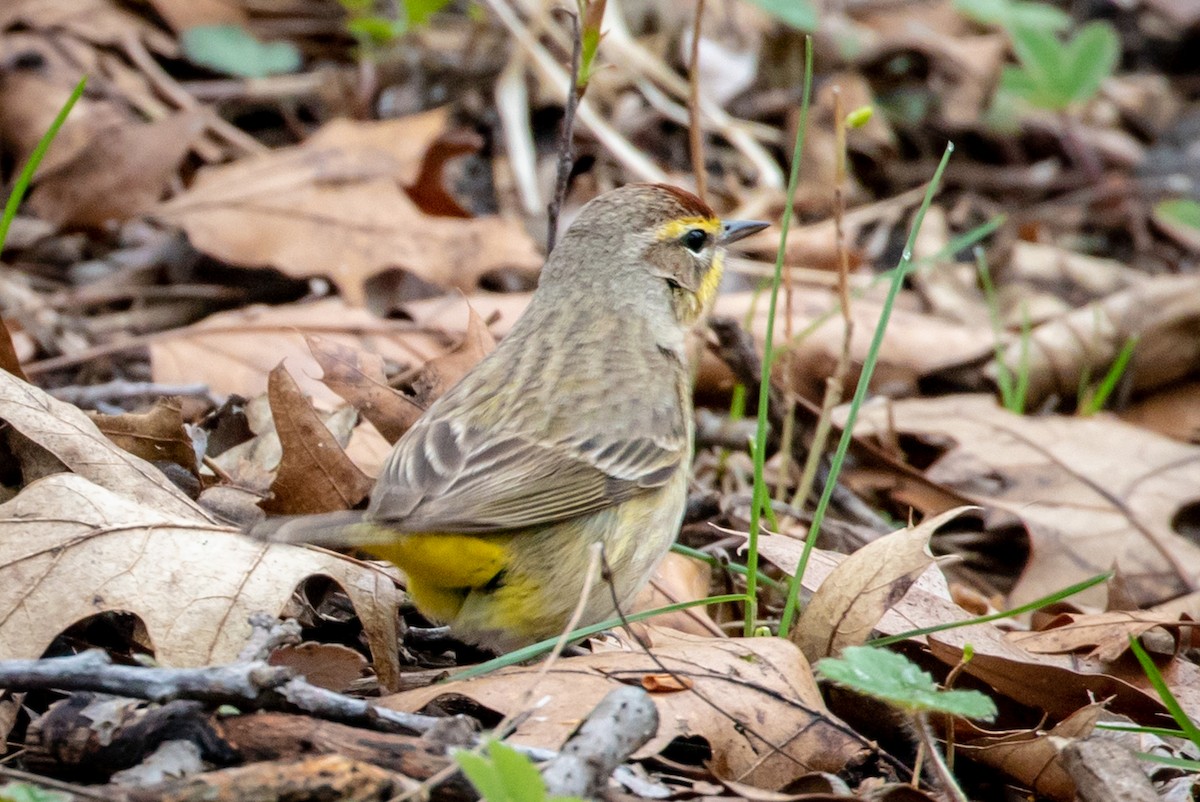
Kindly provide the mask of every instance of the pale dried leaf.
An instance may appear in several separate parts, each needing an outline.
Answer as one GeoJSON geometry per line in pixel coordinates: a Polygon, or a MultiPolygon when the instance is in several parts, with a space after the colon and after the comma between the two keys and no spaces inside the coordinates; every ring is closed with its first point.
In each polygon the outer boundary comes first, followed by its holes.
{"type": "Polygon", "coordinates": [[[195,247],[226,262],[249,266],[270,265],[296,277],[328,275],[353,307],[366,303],[365,281],[386,270],[399,268],[440,286],[473,290],[482,275],[502,268],[539,269],[543,258],[518,222],[495,217],[464,219],[431,217],[422,213],[401,187],[416,179],[424,153],[446,126],[446,111],[438,110],[412,117],[372,122],[337,120],[326,125],[301,145],[202,171],[193,189],[159,208],[161,218],[184,228],[195,247]]]}
{"type": "Polygon", "coordinates": [[[362,309],[348,307],[341,299],[332,298],[313,303],[274,307],[256,306],[211,316],[195,325],[156,336],[150,346],[151,364],[155,381],[170,383],[206,382],[216,394],[237,394],[250,398],[266,393],[268,374],[284,358],[303,393],[327,408],[341,405],[341,399],[317,378],[322,371],[305,343],[304,334],[320,335],[326,342],[379,354],[384,360],[404,365],[420,365],[443,351],[450,340],[437,334],[440,320],[431,320],[425,329],[408,322],[383,320],[362,309]]]}
{"type": "Polygon", "coordinates": [[[74,472],[111,491],[175,516],[200,523],[213,523],[212,519],[177,488],[156,468],[143,460],[124,451],[107,439],[84,413],[74,406],[57,400],[38,389],[0,370],[0,417],[39,449],[50,455],[66,469],[74,472]]]}
{"type": "Polygon", "coordinates": [[[307,334],[305,338],[313,357],[322,368],[321,382],[356,409],[390,442],[394,443],[423,414],[423,408],[412,399],[390,386],[384,373],[383,358],[377,354],[346,344],[307,334]]]}
{"type": "MultiPolygon", "coordinates": [[[[1118,567],[1139,604],[1151,604],[1187,591],[1200,573],[1200,547],[1175,531],[1177,515],[1191,504],[1200,485],[1200,448],[1173,441],[1107,417],[1023,417],[1004,411],[988,396],[949,396],[936,399],[914,399],[863,409],[856,432],[860,437],[878,433],[909,436],[932,442],[945,452],[924,472],[930,480],[944,484],[984,508],[1005,511],[1024,524],[1031,538],[1032,556],[1009,598],[1013,607],[1118,567]]],[[[1095,587],[1078,597],[1081,602],[1103,605],[1104,587],[1095,587]]]]}
{"type": "Polygon", "coordinates": [[[811,662],[840,653],[845,647],[864,644],[884,613],[903,598],[917,578],[934,562],[928,548],[929,539],[936,530],[963,512],[962,507],[929,519],[914,527],[898,530],[871,542],[846,558],[831,574],[805,607],[792,632],[792,638],[811,662]]]}
{"type": "Polygon", "coordinates": [[[312,407],[281,363],[271,374],[268,393],[276,429],[282,448],[282,456],[269,499],[262,504],[264,511],[281,514],[314,514],[354,508],[370,491],[374,482],[357,468],[312,407]]]}
{"type": "MultiPolygon", "coordinates": [[[[328,553],[280,544],[263,544],[191,514],[156,507],[116,493],[75,474],[60,474],[37,481],[0,508],[0,653],[10,658],[37,658],[61,631],[81,620],[109,610],[136,614],[145,626],[160,663],[183,666],[218,664],[234,660],[250,633],[249,614],[258,611],[280,612],[300,583],[314,575],[330,576],[344,588],[360,612],[385,606],[394,617],[398,599],[392,583],[364,566],[328,553]]],[[[387,675],[396,636],[372,624],[368,629],[373,655],[387,675]]]]}
{"type": "Polygon", "coordinates": [[[640,651],[615,651],[561,659],[541,678],[541,666],[508,668],[474,681],[445,683],[384,698],[381,703],[394,709],[415,710],[444,694],[463,694],[491,709],[507,714],[520,712],[529,688],[533,698],[547,701],[519,725],[512,742],[558,749],[582,718],[618,682],[641,682],[646,677],[662,677],[663,666],[684,679],[682,691],[672,682],[670,692],[653,694],[661,722],[656,736],[636,754],[645,756],[657,754],[676,737],[703,737],[713,750],[712,768],[718,775],[774,790],[806,772],[816,770],[836,772],[862,754],[867,744],[854,738],[825,710],[806,661],[795,646],[779,638],[725,639],[699,638],[670,630],[653,629],[651,648],[657,661],[640,651]]]}

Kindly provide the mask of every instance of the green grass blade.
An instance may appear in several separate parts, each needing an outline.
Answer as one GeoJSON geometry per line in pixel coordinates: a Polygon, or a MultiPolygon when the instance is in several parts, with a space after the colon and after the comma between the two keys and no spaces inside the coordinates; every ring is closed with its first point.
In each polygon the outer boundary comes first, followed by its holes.
{"type": "MultiPolygon", "coordinates": [[[[558,640],[556,636],[500,656],[451,675],[448,680],[470,679],[535,658],[550,651],[558,640]]],[[[695,607],[727,603],[744,602],[744,594],[729,594],[677,603],[658,608],[629,615],[624,618],[624,623],[634,623],[662,614],[695,607]]],[[[622,618],[612,618],[602,622],[571,631],[571,640],[582,639],[622,625],[622,618]]]]}
{"type": "Polygon", "coordinates": [[[796,612],[802,576],[825,514],[827,510],[851,441],[858,412],[866,396],[893,307],[905,278],[912,267],[912,252],[916,237],[953,151],[953,143],[948,143],[945,152],[928,186],[921,205],[918,210],[901,258],[881,309],[879,320],[861,370],[860,378],[836,449],[832,458],[828,477],[814,513],[798,566],[789,584],[789,590],[780,624],[780,634],[786,637],[796,612]]]}
{"type": "Polygon", "coordinates": [[[971,626],[1012,617],[1043,608],[1051,604],[1056,603],[1106,581],[1114,575],[1111,571],[1082,581],[1043,597],[1012,609],[956,622],[951,622],[908,631],[894,635],[870,640],[868,645],[881,647],[909,639],[943,631],[971,626]]]}
{"type": "Polygon", "coordinates": [[[1200,728],[1190,718],[1171,691],[1159,670],[1136,637],[1130,637],[1130,646],[1148,680],[1158,693],[1164,705],[1171,714],[1176,723],[1185,734],[1190,742],[1200,748],[1200,728]]]}
{"type": "Polygon", "coordinates": [[[1109,398],[1114,391],[1125,372],[1137,346],[1138,338],[1136,335],[1128,338],[1104,377],[1087,399],[1079,413],[1086,416],[1095,414],[1104,408],[1109,398]]]}
{"type": "Polygon", "coordinates": [[[813,70],[812,38],[806,36],[804,86],[784,210],[781,219],[781,230],[768,306],[761,379],[759,391],[757,425],[753,451],[754,477],[748,536],[746,603],[744,635],[749,638],[754,632],[757,615],[757,542],[762,515],[768,504],[769,492],[764,475],[770,389],[770,376],[773,359],[774,328],[779,290],[781,283],[787,238],[794,209],[794,200],[798,184],[800,165],[808,119],[813,70]]]}
{"type": "Polygon", "coordinates": [[[11,223],[46,152],[67,118],[70,112],[86,87],[87,79],[86,74],[80,80],[46,132],[39,141],[22,170],[6,203],[0,223],[0,250],[2,252],[11,223]]]}

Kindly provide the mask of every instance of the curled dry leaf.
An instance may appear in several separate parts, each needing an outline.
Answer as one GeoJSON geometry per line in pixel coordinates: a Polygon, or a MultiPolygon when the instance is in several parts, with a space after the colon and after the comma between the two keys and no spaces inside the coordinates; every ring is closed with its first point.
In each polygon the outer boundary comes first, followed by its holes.
{"type": "MultiPolygon", "coordinates": [[[[946,368],[978,360],[993,350],[993,338],[984,321],[975,326],[966,326],[897,307],[892,313],[887,336],[883,342],[873,383],[875,387],[895,383],[914,386],[917,379],[946,368]]],[[[827,379],[834,370],[842,350],[843,324],[841,316],[835,313],[838,297],[831,290],[797,287],[792,294],[792,330],[799,332],[815,325],[795,347],[793,384],[804,397],[819,399],[823,397],[827,379]]],[[[855,299],[852,306],[853,334],[851,345],[852,365],[862,365],[881,312],[880,296],[872,295],[855,299]]],[[[743,321],[752,307],[756,310],[751,329],[759,343],[766,335],[766,304],[754,304],[754,293],[737,293],[718,297],[715,314],[743,321]]],[[[706,354],[702,361],[697,382],[700,387],[717,387],[730,384],[728,368],[714,357],[706,354]]],[[[784,346],[783,336],[786,326],[778,320],[775,328],[779,349],[784,346]]],[[[857,379],[857,372],[852,370],[845,391],[851,394],[857,379]]]]}
{"type": "Polygon", "coordinates": [[[24,461],[40,450],[45,455],[34,468],[45,471],[52,464],[59,471],[29,484],[0,509],[0,655],[6,658],[37,658],[61,631],[85,618],[107,611],[125,611],[140,617],[153,642],[158,661],[172,665],[203,665],[234,660],[250,630],[248,615],[259,610],[279,612],[300,583],[314,575],[330,576],[346,590],[364,623],[381,682],[392,684],[397,676],[395,623],[399,596],[393,583],[377,572],[331,554],[277,544],[264,546],[220,525],[148,463],[116,447],[82,412],[7,374],[0,371],[0,417],[24,443],[18,451],[24,461]]]}
{"type": "Polygon", "coordinates": [[[271,489],[272,496],[261,505],[267,512],[286,514],[313,514],[354,508],[370,491],[374,482],[357,468],[325,425],[281,363],[270,375],[268,396],[282,450],[280,464],[271,489]]]}
{"type": "MultiPolygon", "coordinates": [[[[1098,382],[1130,337],[1139,338],[1127,371],[1135,391],[1146,391],[1168,385],[1195,371],[1200,362],[1200,276],[1162,276],[1115,293],[1098,302],[1084,306],[1034,328],[1025,347],[1019,339],[1008,345],[1002,358],[1015,375],[1023,348],[1028,347],[1029,405],[1035,405],[1052,394],[1074,398],[1085,375],[1098,382]]],[[[993,379],[998,369],[994,363],[986,369],[993,379]]]]}
{"type": "Polygon", "coordinates": [[[642,684],[648,676],[660,681],[664,668],[679,677],[686,688],[652,695],[659,710],[659,732],[637,755],[656,755],[676,737],[701,737],[713,748],[712,768],[718,775],[773,790],[812,770],[835,772],[865,754],[865,743],[848,735],[848,730],[826,711],[806,660],[793,644],[778,638],[726,639],[700,638],[669,630],[651,629],[653,658],[641,651],[607,652],[558,660],[543,677],[540,666],[508,668],[477,680],[445,683],[384,698],[381,703],[394,709],[416,710],[444,694],[464,695],[491,709],[507,714],[521,713],[526,698],[547,700],[533,715],[524,719],[512,737],[513,742],[558,749],[577,724],[618,682],[642,684]]]}
{"type": "Polygon", "coordinates": [[[1028,650],[1037,653],[1070,653],[1088,649],[1088,656],[1107,662],[1113,661],[1129,650],[1130,638],[1136,638],[1153,629],[1158,628],[1171,632],[1180,647],[1188,648],[1196,644],[1195,622],[1175,614],[1164,612],[1116,610],[1097,614],[1075,614],[1065,613],[1055,617],[1045,628],[1037,631],[1010,633],[1008,639],[1028,650]]]}
{"type": "Polygon", "coordinates": [[[957,508],[927,520],[914,527],[897,530],[862,547],[842,561],[823,582],[803,611],[792,632],[792,637],[810,662],[839,653],[844,647],[864,644],[884,613],[902,599],[915,581],[934,561],[927,547],[929,539],[937,529],[963,512],[964,508],[957,508]]]}
{"type": "Polygon", "coordinates": [[[195,446],[185,430],[181,404],[178,398],[159,398],[149,412],[141,413],[127,413],[116,415],[90,413],[89,417],[107,438],[124,450],[148,462],[167,462],[178,465],[193,474],[197,474],[197,460],[195,446]]]}
{"type": "Polygon", "coordinates": [[[474,308],[469,306],[469,315],[466,332],[456,348],[427,362],[421,374],[414,382],[418,403],[425,408],[442,395],[495,348],[496,340],[489,331],[487,325],[474,308]]]}
{"type": "Polygon", "coordinates": [[[412,399],[390,386],[384,373],[383,358],[378,355],[347,344],[307,334],[305,338],[312,355],[323,371],[322,383],[352,406],[377,429],[389,443],[394,443],[423,414],[423,408],[412,399]]]}
{"type": "MultiPolygon", "coordinates": [[[[1190,508],[1200,484],[1200,448],[1176,442],[1106,417],[1023,417],[1004,411],[989,396],[951,396],[935,399],[912,399],[862,410],[857,435],[908,436],[931,444],[942,453],[925,472],[930,480],[944,484],[985,509],[1003,511],[1026,526],[1033,553],[1008,600],[1013,607],[1118,567],[1138,604],[1149,604],[1187,592],[1200,578],[1200,548],[1175,530],[1180,513],[1190,508]]],[[[1097,586],[1079,597],[1084,602],[1102,605],[1105,588],[1097,586]]]]}
{"type": "Polygon", "coordinates": [[[159,202],[187,152],[203,127],[203,117],[198,113],[185,111],[151,122],[123,121],[92,132],[88,146],[79,151],[73,158],[50,169],[39,169],[29,200],[31,208],[43,219],[60,226],[97,229],[112,221],[123,221],[150,211],[159,202]]]}
{"type": "Polygon", "coordinates": [[[365,282],[386,269],[400,268],[436,285],[472,290],[481,276],[498,268],[539,269],[542,259],[530,237],[517,222],[495,217],[467,219],[433,217],[422,213],[402,188],[416,180],[425,152],[446,127],[445,109],[405,118],[374,122],[337,120],[322,127],[303,144],[202,171],[192,189],[159,208],[160,218],[183,228],[196,248],[231,264],[251,266],[269,265],[298,278],[328,274],[352,306],[363,306],[366,300],[365,282]]]}
{"type": "Polygon", "coordinates": [[[444,350],[454,339],[440,334],[445,319],[465,321],[466,317],[430,319],[426,328],[412,323],[377,318],[364,309],[348,307],[342,299],[332,298],[313,303],[274,307],[257,306],[214,315],[194,325],[157,336],[149,346],[154,380],[167,383],[205,382],[215,392],[253,398],[266,392],[268,374],[285,358],[301,391],[316,403],[330,408],[341,404],[341,398],[318,379],[322,369],[308,349],[304,334],[319,335],[325,342],[376,353],[386,361],[406,365],[421,365],[444,350]]]}
{"type": "Polygon", "coordinates": [[[1104,711],[1103,703],[1094,703],[1079,709],[1047,731],[1023,731],[1003,734],[981,733],[977,736],[959,736],[956,748],[973,759],[998,769],[1036,793],[1038,797],[1061,802],[1072,802],[1075,798],[1075,785],[1061,763],[1061,739],[1085,737],[1091,733],[1104,711]]]}
{"type": "Polygon", "coordinates": [[[22,439],[18,447],[10,432],[9,445],[22,461],[22,476],[27,483],[34,478],[65,470],[72,471],[117,494],[166,513],[212,524],[213,520],[181,492],[157,469],[147,462],[121,449],[102,435],[93,422],[78,407],[59,401],[8,373],[0,372],[0,416],[22,439]]]}

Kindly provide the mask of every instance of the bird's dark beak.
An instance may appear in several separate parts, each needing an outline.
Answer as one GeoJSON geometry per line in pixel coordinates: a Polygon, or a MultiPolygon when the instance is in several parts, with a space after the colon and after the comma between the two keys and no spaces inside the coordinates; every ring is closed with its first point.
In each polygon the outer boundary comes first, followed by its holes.
{"type": "Polygon", "coordinates": [[[742,239],[768,227],[770,223],[761,221],[747,220],[727,220],[722,222],[722,231],[719,241],[719,245],[727,245],[742,239]]]}

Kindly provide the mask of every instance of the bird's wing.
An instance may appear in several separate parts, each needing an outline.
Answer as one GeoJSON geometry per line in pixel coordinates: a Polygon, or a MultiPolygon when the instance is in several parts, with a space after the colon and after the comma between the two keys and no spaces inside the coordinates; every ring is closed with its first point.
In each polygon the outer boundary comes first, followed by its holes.
{"type": "Polygon", "coordinates": [[[408,432],[383,466],[367,517],[412,532],[482,532],[530,528],[599,510],[669,481],[689,451],[684,433],[630,438],[584,438],[576,442],[544,443],[525,436],[473,430],[450,421],[425,418],[408,432]]]}

